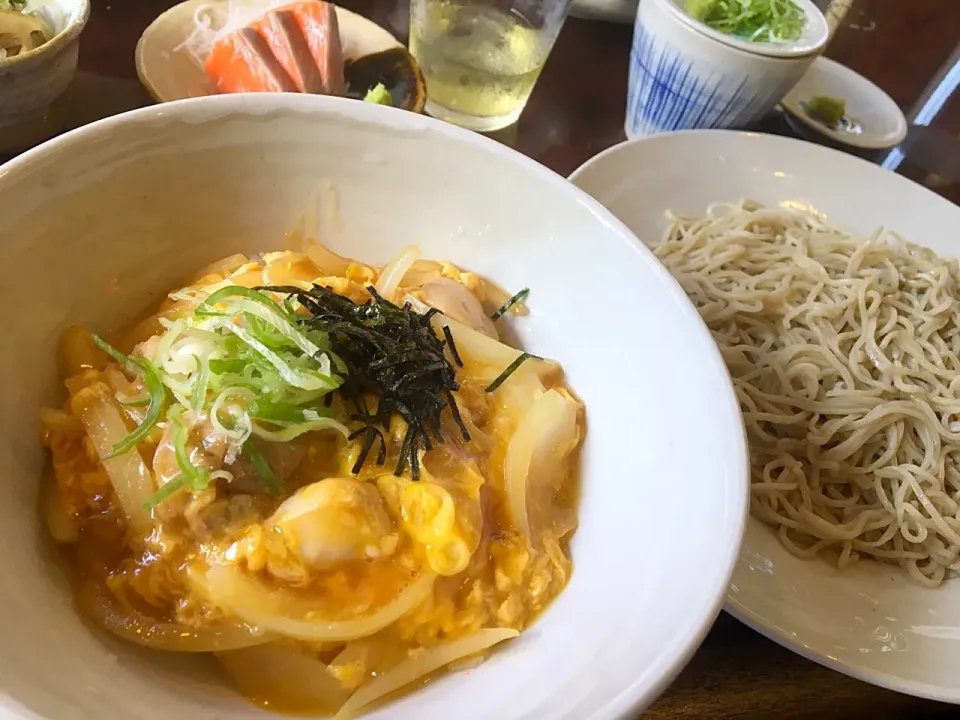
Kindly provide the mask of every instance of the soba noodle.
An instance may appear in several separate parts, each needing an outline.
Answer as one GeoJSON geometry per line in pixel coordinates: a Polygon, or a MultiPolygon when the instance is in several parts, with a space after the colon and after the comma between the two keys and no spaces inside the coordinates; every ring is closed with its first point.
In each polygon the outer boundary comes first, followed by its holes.
{"type": "Polygon", "coordinates": [[[900,565],[916,580],[935,587],[960,563],[960,392],[960,269],[956,260],[944,258],[880,229],[868,237],[852,236],[810,212],[787,208],[769,209],[745,202],[710,206],[704,219],[670,215],[671,229],[655,251],[695,303],[719,345],[732,377],[744,417],[751,454],[753,515],[775,527],[784,545],[801,558],[827,554],[842,568],[865,556],[900,565]]]}

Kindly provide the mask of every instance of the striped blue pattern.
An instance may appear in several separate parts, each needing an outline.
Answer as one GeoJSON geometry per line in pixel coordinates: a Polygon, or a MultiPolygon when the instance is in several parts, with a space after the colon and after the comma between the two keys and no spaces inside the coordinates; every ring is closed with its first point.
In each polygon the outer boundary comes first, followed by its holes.
{"type": "Polygon", "coordinates": [[[733,79],[721,73],[712,72],[704,76],[696,70],[694,60],[686,56],[678,49],[648,33],[637,18],[631,52],[627,115],[627,129],[636,135],[644,135],[662,131],[701,128],[724,128],[732,126],[755,101],[746,90],[747,78],[733,79]]]}

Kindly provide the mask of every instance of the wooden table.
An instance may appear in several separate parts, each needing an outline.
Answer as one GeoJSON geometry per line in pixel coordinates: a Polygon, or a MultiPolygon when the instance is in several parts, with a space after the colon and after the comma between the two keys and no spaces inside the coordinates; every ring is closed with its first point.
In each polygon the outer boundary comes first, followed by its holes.
{"type": "MultiPolygon", "coordinates": [[[[960,0],[856,0],[827,53],[885,88],[913,123],[900,153],[874,158],[960,204],[960,67],[960,0]]],[[[866,717],[875,720],[959,717],[960,710],[879,689],[818,666],[749,630],[728,615],[722,614],[692,662],[646,716],[655,720],[792,719],[843,720],[866,717]]],[[[498,138],[565,176],[591,156],[622,139],[628,57],[632,28],[628,26],[569,19],[524,114],[517,126],[495,134],[498,138]]],[[[64,100],[70,127],[152,102],[136,81],[133,56],[138,37],[156,15],[174,3],[170,0],[93,0],[93,11],[81,45],[81,70],[64,100]]],[[[375,19],[399,37],[407,37],[407,0],[341,0],[341,4],[375,19]]],[[[762,123],[761,130],[786,134],[791,131],[776,114],[762,123]]]]}

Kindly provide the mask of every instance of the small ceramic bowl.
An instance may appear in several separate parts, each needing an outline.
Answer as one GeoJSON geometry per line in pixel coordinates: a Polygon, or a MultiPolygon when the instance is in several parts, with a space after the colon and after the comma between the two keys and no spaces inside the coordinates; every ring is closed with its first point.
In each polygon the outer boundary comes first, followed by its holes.
{"type": "Polygon", "coordinates": [[[38,14],[55,33],[49,41],[32,50],[8,58],[0,59],[0,152],[16,151],[47,139],[61,130],[62,119],[54,104],[71,83],[76,72],[78,58],[79,36],[89,17],[90,0],[51,0],[38,14]]]}
{"type": "Polygon", "coordinates": [[[900,144],[907,135],[907,122],[901,110],[888,94],[858,73],[830,59],[821,57],[815,61],[807,72],[781,102],[789,123],[800,134],[815,141],[867,150],[885,150],[900,144]],[[818,95],[845,100],[846,115],[837,125],[828,125],[810,113],[808,107],[809,102],[818,95]]]}
{"type": "MultiPolygon", "coordinates": [[[[225,24],[227,0],[188,0],[173,7],[158,17],[141,36],[136,49],[136,66],[140,80],[150,95],[159,103],[216,94],[216,90],[197,61],[187,49],[188,40],[194,32],[198,18],[208,23],[213,31],[219,30],[225,24]]],[[[390,32],[369,19],[338,6],[336,12],[343,48],[348,96],[361,99],[366,91],[381,82],[390,93],[394,107],[421,113],[426,101],[425,83],[418,65],[405,47],[390,32]]]]}
{"type": "Polygon", "coordinates": [[[795,0],[807,17],[801,38],[788,43],[754,43],[723,34],[691,18],[681,7],[682,0],[642,0],[638,8],[632,45],[625,132],[631,138],[672,130],[710,128],[733,128],[747,126],[769,112],[802,76],[825,47],[829,36],[826,20],[811,0],[795,0]]]}

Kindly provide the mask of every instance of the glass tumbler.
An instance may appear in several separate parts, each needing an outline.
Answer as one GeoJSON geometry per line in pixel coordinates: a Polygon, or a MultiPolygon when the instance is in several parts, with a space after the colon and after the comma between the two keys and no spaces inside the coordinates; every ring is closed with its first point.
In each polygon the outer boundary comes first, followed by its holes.
{"type": "Polygon", "coordinates": [[[476,131],[494,131],[514,123],[522,112],[566,17],[569,0],[411,0],[410,50],[423,72],[427,89],[426,112],[435,117],[476,131]]]}

